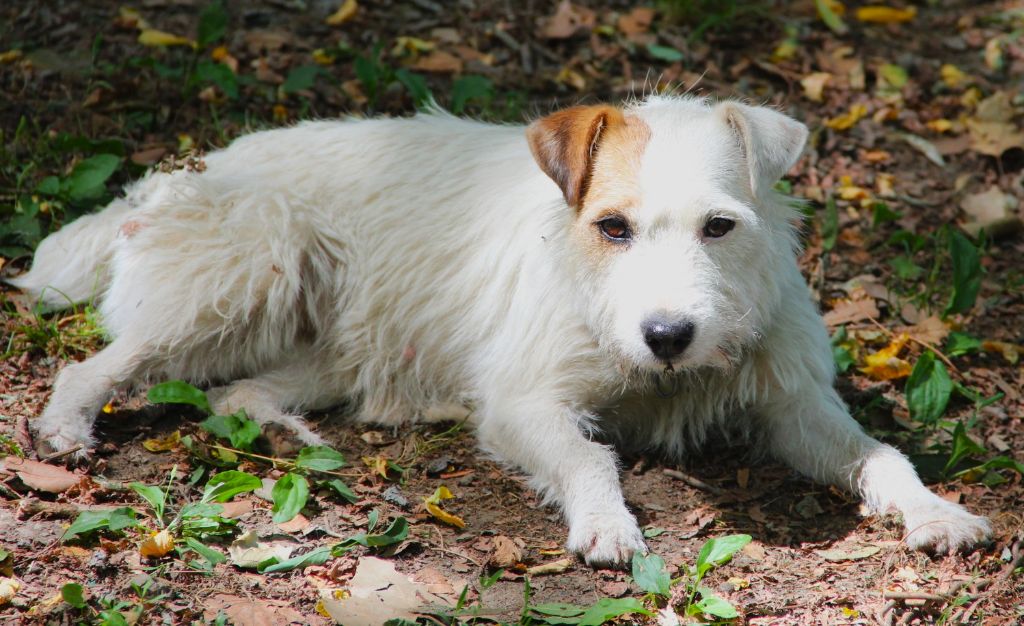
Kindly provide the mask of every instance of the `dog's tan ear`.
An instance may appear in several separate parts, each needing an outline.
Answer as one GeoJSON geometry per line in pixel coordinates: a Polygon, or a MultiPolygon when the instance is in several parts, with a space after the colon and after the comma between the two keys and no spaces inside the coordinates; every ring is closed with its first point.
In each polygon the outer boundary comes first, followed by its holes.
{"type": "Polygon", "coordinates": [[[625,123],[621,109],[606,105],[572,107],[552,114],[533,122],[526,130],[528,142],[534,157],[542,169],[561,189],[566,201],[570,206],[578,209],[584,198],[589,184],[593,162],[603,135],[610,127],[625,123]]]}
{"type": "Polygon", "coordinates": [[[726,102],[717,106],[727,121],[736,132],[743,146],[750,175],[750,185],[754,196],[758,197],[770,190],[777,181],[793,166],[802,153],[809,132],[805,125],[783,114],[766,107],[753,107],[736,102],[726,102]]]}

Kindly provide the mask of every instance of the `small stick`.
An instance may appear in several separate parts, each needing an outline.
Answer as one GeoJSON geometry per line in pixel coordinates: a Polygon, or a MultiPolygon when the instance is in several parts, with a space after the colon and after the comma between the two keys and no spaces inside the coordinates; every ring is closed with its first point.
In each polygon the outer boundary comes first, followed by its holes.
{"type": "Polygon", "coordinates": [[[680,471],[674,469],[666,468],[662,470],[665,475],[681,481],[697,489],[704,490],[716,495],[724,494],[724,490],[680,471]]]}
{"type": "Polygon", "coordinates": [[[45,456],[40,459],[43,462],[48,462],[65,457],[78,452],[83,449],[83,444],[76,444],[76,445],[68,449],[45,456]]]}
{"type": "Polygon", "coordinates": [[[883,598],[889,600],[898,600],[902,601],[911,600],[916,600],[936,602],[948,602],[949,598],[943,595],[921,592],[884,591],[883,598]]]}

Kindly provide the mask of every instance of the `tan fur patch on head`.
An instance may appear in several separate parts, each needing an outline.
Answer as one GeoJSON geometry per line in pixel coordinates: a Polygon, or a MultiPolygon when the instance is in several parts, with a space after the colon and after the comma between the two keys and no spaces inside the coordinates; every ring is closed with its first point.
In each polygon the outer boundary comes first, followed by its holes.
{"type": "Polygon", "coordinates": [[[631,116],[625,116],[622,123],[606,131],[594,159],[589,184],[575,224],[573,236],[589,256],[599,261],[621,250],[626,244],[610,240],[603,236],[596,223],[608,217],[619,217],[632,228],[636,222],[636,214],[642,201],[639,177],[641,159],[651,136],[650,127],[641,119],[631,116]]]}
{"type": "Polygon", "coordinates": [[[538,120],[527,128],[527,137],[532,153],[543,171],[559,185],[568,204],[578,209],[589,186],[594,156],[599,152],[600,146],[609,132],[625,124],[622,110],[608,105],[572,107],[552,114],[538,120]]]}

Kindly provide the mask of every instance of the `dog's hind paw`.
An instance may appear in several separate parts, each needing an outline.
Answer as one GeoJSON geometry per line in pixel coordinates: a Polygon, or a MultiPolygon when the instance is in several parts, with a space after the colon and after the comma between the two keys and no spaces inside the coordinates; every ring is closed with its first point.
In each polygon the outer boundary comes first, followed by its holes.
{"type": "Polygon", "coordinates": [[[970,513],[960,506],[936,497],[926,503],[903,511],[907,534],[906,541],[909,547],[920,550],[928,550],[939,554],[950,553],[971,547],[990,538],[992,531],[988,519],[970,513]]]}
{"type": "Polygon", "coordinates": [[[632,515],[625,511],[617,514],[613,512],[591,513],[571,521],[567,549],[581,555],[589,566],[621,568],[629,564],[634,553],[638,551],[646,553],[647,549],[642,533],[632,515]]]}

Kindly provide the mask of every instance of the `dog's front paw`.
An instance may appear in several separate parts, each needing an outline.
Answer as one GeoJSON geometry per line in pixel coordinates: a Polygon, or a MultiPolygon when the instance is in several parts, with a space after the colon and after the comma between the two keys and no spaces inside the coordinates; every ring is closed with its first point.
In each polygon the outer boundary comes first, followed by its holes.
{"type": "Polygon", "coordinates": [[[907,509],[903,513],[907,535],[906,542],[912,548],[922,550],[931,550],[937,553],[951,553],[974,545],[989,538],[991,534],[991,527],[987,519],[970,513],[958,505],[937,497],[927,502],[907,509]]]}
{"type": "Polygon", "coordinates": [[[647,549],[643,536],[633,516],[625,511],[617,513],[613,512],[591,513],[571,521],[567,549],[581,555],[590,567],[613,567],[620,568],[628,565],[634,553],[638,551],[646,553],[647,549]]]}
{"type": "Polygon", "coordinates": [[[73,434],[41,430],[34,433],[34,445],[37,455],[42,459],[51,458],[58,454],[63,462],[80,463],[87,461],[92,450],[94,442],[91,436],[83,436],[75,437],[73,434]]]}

